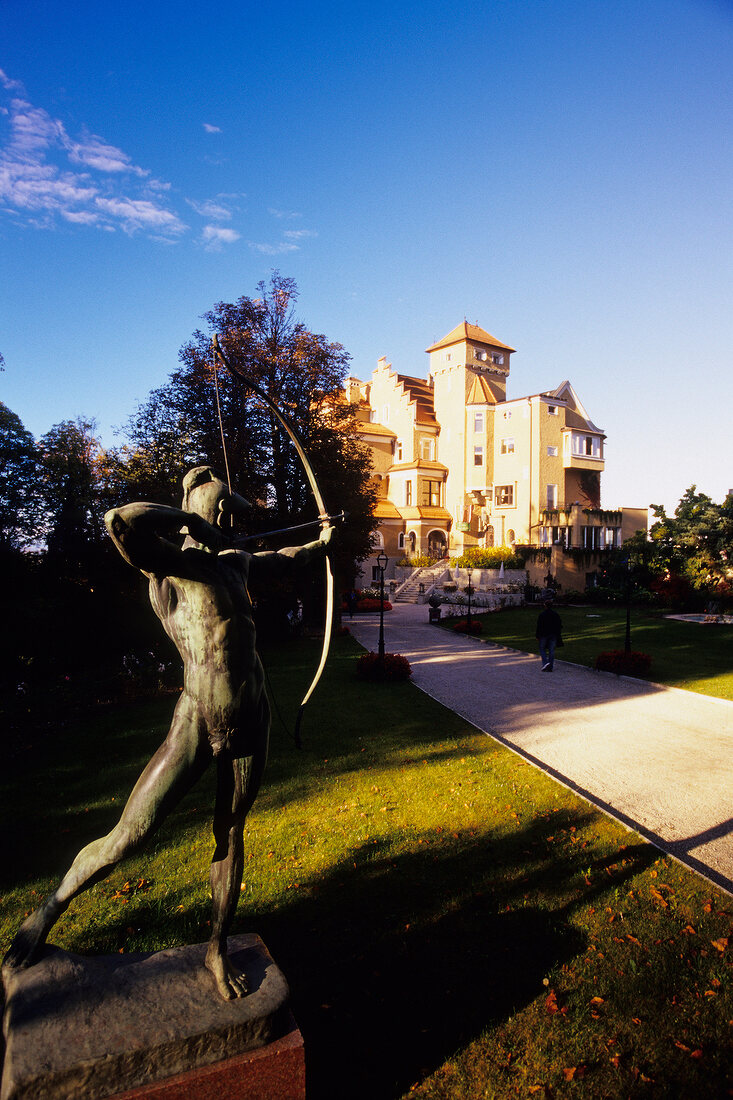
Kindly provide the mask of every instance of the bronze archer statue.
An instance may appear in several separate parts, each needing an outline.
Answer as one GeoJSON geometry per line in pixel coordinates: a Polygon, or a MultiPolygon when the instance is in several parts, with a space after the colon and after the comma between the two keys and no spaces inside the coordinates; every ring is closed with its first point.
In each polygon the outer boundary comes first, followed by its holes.
{"type": "Polygon", "coordinates": [[[211,866],[212,920],[206,962],[220,994],[229,1000],[247,993],[247,979],[230,962],[225,948],[240,892],[244,854],[243,832],[245,819],[259,789],[267,757],[270,719],[262,666],[255,648],[255,630],[248,581],[274,579],[324,554],[334,529],[326,526],[317,542],[255,555],[234,547],[225,532],[230,516],[247,511],[249,503],[231,491],[209,465],[192,469],[184,479],[182,508],[136,502],[112,510],[104,517],[108,531],[124,559],[148,576],[151,606],[182,656],[185,683],[167,737],[141,774],[113,831],[82,849],[57,888],[21,926],[3,961],[3,972],[31,965],[38,958],[52,926],[76,896],[108,875],[121,859],[148,839],[214,759],[218,773],[213,825],[215,848],[211,866]]]}

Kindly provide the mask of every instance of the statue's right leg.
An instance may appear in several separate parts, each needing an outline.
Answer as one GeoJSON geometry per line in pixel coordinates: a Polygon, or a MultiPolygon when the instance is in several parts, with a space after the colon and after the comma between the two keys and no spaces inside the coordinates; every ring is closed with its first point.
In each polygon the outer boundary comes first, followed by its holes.
{"type": "Polygon", "coordinates": [[[134,850],[153,834],[167,815],[204,771],[211,758],[210,748],[195,709],[184,694],[177,705],[170,732],[140,776],[126,804],[119,821],[109,834],[92,842],[80,851],[58,887],[21,926],[3,960],[2,967],[11,969],[29,966],[36,960],[52,926],[76,896],[105,877],[122,858],[134,850]]]}

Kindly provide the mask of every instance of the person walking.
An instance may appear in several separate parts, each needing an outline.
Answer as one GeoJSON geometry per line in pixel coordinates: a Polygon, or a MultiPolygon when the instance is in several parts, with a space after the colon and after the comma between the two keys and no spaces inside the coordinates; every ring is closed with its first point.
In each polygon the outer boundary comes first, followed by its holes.
{"type": "Polygon", "coordinates": [[[562,622],[560,617],[553,607],[552,597],[546,597],[544,601],[544,609],[538,616],[536,628],[536,638],[538,639],[543,672],[553,672],[555,650],[558,643],[562,645],[561,633],[562,629],[562,622]]]}

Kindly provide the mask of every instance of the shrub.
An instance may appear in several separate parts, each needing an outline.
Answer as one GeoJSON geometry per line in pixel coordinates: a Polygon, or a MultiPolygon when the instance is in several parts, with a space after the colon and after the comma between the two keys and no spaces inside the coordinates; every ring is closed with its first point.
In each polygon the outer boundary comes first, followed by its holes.
{"type": "Polygon", "coordinates": [[[398,682],[407,680],[412,675],[412,669],[407,659],[399,654],[385,653],[383,660],[374,651],[359,657],[357,661],[357,676],[361,679],[373,682],[398,682]]]}
{"type": "Polygon", "coordinates": [[[453,625],[452,629],[457,633],[461,633],[475,635],[481,634],[483,631],[482,623],[478,620],[471,619],[470,628],[467,619],[462,619],[453,625]]]}
{"type": "MultiPolygon", "coordinates": [[[[381,605],[379,598],[367,597],[358,600],[356,608],[357,611],[370,611],[379,610],[381,605]]],[[[384,610],[387,611],[392,610],[392,606],[390,602],[385,599],[384,604],[384,610]]]]}
{"type": "Polygon", "coordinates": [[[499,568],[503,562],[505,568],[523,568],[522,559],[508,547],[468,548],[463,555],[451,560],[451,567],[489,569],[499,568]]]}
{"type": "Polygon", "coordinates": [[[642,678],[649,672],[652,661],[650,655],[636,651],[628,653],[622,650],[604,651],[595,660],[595,670],[612,672],[618,675],[628,675],[642,678]]]}

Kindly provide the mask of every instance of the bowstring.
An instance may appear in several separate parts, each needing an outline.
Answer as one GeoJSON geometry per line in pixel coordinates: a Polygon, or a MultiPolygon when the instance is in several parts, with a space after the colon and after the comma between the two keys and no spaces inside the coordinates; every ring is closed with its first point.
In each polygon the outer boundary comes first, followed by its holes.
{"type": "MultiPolygon", "coordinates": [[[[215,349],[213,355],[213,368],[216,404],[227,483],[231,494],[232,486],[222,415],[218,378],[217,357],[215,349]]],[[[267,685],[270,700],[280,722],[288,737],[293,741],[297,748],[302,748],[300,741],[299,731],[294,734],[280,711],[267,668],[262,662],[260,657],[267,685]]],[[[229,518],[233,529],[234,521],[234,515],[229,518]]]]}
{"type": "Polygon", "coordinates": [[[221,407],[218,378],[217,357],[215,350],[213,356],[213,368],[215,392],[216,404],[225,469],[229,491],[232,492],[232,485],[223,422],[221,407]]]}

